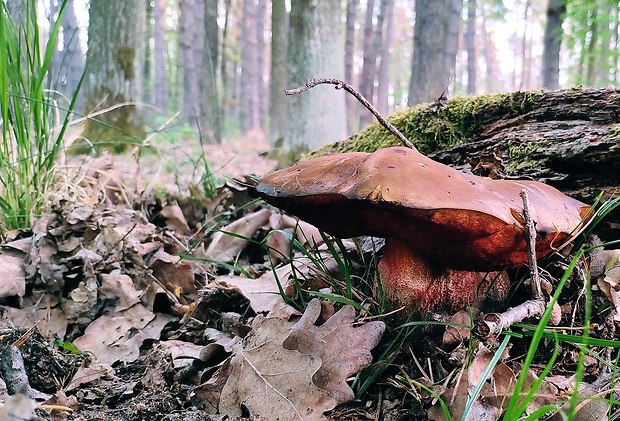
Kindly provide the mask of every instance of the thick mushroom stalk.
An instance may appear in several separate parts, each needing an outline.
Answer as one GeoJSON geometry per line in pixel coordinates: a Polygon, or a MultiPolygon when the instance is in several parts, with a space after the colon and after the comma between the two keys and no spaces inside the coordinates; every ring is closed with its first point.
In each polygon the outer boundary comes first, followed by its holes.
{"type": "Polygon", "coordinates": [[[481,272],[463,271],[438,267],[425,259],[405,244],[395,239],[386,239],[383,255],[379,263],[378,270],[386,303],[389,309],[405,309],[404,314],[396,316],[398,320],[405,320],[412,317],[429,314],[436,311],[443,310],[451,313],[466,308],[478,297],[486,297],[498,300],[505,298],[510,286],[508,278],[505,272],[481,272]]]}
{"type": "Polygon", "coordinates": [[[575,231],[581,228],[590,206],[562,194],[553,187],[534,181],[492,180],[461,172],[430,159],[416,151],[405,147],[392,147],[372,153],[348,153],[319,157],[267,175],[256,186],[257,193],[267,202],[293,214],[327,232],[341,238],[370,235],[386,238],[386,251],[380,269],[386,295],[392,307],[406,306],[411,312],[419,307],[421,316],[432,311],[447,309],[453,310],[472,299],[484,274],[465,276],[479,279],[456,282],[462,276],[450,271],[484,272],[522,266],[529,262],[524,234],[523,204],[519,194],[523,189],[527,190],[530,200],[532,218],[536,224],[537,238],[535,248],[539,259],[563,246],[575,231]],[[448,298],[435,301],[430,296],[433,289],[448,298]]]}

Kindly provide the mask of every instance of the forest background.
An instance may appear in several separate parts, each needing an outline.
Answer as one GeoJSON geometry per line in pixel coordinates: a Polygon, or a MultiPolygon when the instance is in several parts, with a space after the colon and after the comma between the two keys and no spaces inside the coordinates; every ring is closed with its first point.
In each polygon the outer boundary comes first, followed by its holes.
{"type": "MultiPolygon", "coordinates": [[[[94,145],[138,143],[151,133],[195,133],[206,143],[218,143],[238,138],[265,139],[271,148],[311,150],[356,133],[372,120],[371,116],[354,100],[325,85],[303,95],[285,97],[283,90],[301,85],[313,77],[341,78],[356,87],[385,115],[402,108],[438,99],[443,93],[450,96],[584,85],[595,86],[618,85],[620,1],[606,0],[340,0],[330,1],[310,0],[69,0],[61,20],[61,30],[49,82],[51,89],[70,99],[85,71],[85,77],[75,110],[91,117],[82,136],[94,145]]],[[[59,0],[39,0],[41,27],[46,28],[59,19],[59,0]]],[[[21,12],[22,0],[6,0],[12,14],[21,12]]]]}

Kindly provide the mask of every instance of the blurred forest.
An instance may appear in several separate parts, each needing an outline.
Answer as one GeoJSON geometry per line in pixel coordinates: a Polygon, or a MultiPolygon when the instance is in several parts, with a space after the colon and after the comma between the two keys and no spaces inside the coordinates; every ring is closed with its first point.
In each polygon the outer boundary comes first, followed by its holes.
{"type": "MultiPolygon", "coordinates": [[[[135,140],[162,127],[184,127],[199,133],[205,142],[214,143],[243,137],[268,140],[270,146],[291,150],[311,150],[355,133],[372,120],[370,114],[344,93],[324,85],[302,95],[285,97],[283,90],[301,85],[313,77],[341,78],[356,87],[385,115],[404,107],[435,100],[445,93],[449,96],[584,85],[593,86],[618,85],[620,1],[608,0],[269,0],[69,0],[63,15],[59,17],[59,0],[40,0],[39,5],[49,21],[39,23],[44,28],[61,18],[62,26],[49,87],[71,98],[85,70],[84,82],[77,103],[77,111],[100,121],[86,126],[84,136],[94,143],[106,144],[108,136],[126,135],[135,140]],[[118,128],[112,133],[106,124],[118,128]]],[[[12,12],[20,14],[21,0],[6,0],[12,12]]]]}

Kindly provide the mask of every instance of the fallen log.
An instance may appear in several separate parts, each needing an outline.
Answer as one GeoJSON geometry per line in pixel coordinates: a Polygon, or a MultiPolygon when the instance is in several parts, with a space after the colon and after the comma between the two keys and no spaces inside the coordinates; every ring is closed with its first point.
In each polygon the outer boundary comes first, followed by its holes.
{"type": "MultiPolygon", "coordinates": [[[[620,90],[612,88],[576,88],[554,91],[531,91],[492,95],[456,97],[443,104],[425,104],[392,114],[387,119],[400,130],[424,153],[433,159],[476,174],[496,178],[520,178],[538,180],[554,186],[566,194],[587,203],[593,203],[602,191],[604,200],[620,194],[620,90]]],[[[345,141],[330,145],[314,154],[353,151],[371,152],[382,147],[395,145],[400,142],[376,122],[345,141]]],[[[620,239],[620,212],[616,211],[596,230],[604,240],[620,239]]]]}

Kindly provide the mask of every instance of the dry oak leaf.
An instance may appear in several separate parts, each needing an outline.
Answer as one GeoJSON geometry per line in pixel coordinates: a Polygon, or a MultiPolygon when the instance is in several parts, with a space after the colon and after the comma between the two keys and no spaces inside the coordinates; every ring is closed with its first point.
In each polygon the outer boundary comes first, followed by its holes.
{"type": "Polygon", "coordinates": [[[259,314],[255,319],[252,332],[242,341],[233,347],[233,356],[230,362],[231,372],[223,389],[219,403],[219,413],[231,417],[238,417],[242,415],[242,405],[250,412],[251,417],[265,417],[269,419],[292,420],[327,420],[323,412],[333,409],[337,402],[312,382],[312,378],[321,366],[321,359],[315,356],[302,354],[298,351],[285,349],[282,344],[291,332],[291,324],[285,320],[274,318],[267,319],[259,314]]]}
{"type": "Polygon", "coordinates": [[[308,305],[301,319],[294,325],[290,335],[284,342],[284,348],[293,349],[305,354],[319,357],[322,361],[322,367],[313,375],[313,383],[321,389],[327,391],[339,404],[354,399],[354,393],[346,381],[349,376],[356,373],[369,366],[372,361],[371,351],[380,341],[385,330],[385,323],[377,321],[355,326],[355,309],[349,305],[344,306],[322,325],[316,327],[315,323],[321,312],[321,302],[317,299],[313,299],[308,305]]]}

